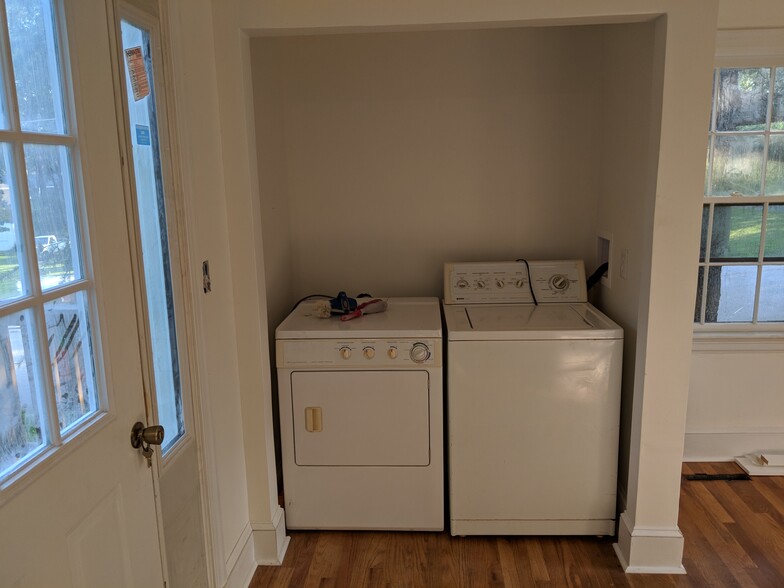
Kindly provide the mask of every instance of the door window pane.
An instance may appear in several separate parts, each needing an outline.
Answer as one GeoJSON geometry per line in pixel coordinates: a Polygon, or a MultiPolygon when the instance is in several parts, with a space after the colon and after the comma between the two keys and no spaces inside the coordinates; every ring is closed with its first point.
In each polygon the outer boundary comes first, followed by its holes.
{"type": "Polygon", "coordinates": [[[766,181],[765,194],[769,196],[784,194],[784,135],[771,135],[770,137],[766,173],[766,181]]]}
{"type": "Polygon", "coordinates": [[[57,408],[61,430],[66,430],[83,417],[98,410],[98,399],[95,387],[94,367],[87,308],[87,301],[85,292],[79,292],[48,302],[44,309],[57,408]]]}
{"type": "Polygon", "coordinates": [[[719,80],[719,92],[717,98],[717,114],[716,131],[740,131],[763,130],[766,122],[768,97],[770,82],[770,69],[765,67],[760,69],[721,69],[719,80]]]}
{"type": "Polygon", "coordinates": [[[31,316],[27,311],[0,318],[0,474],[19,464],[45,446],[45,437],[42,426],[43,413],[38,386],[35,375],[34,345],[31,331],[32,323],[31,316]]]}
{"type": "Polygon", "coordinates": [[[710,195],[725,196],[737,192],[744,195],[759,195],[761,190],[762,158],[764,146],[764,138],[761,134],[750,136],[717,136],[715,140],[711,191],[710,195]]]}
{"type": "Polygon", "coordinates": [[[184,423],[171,266],[167,225],[167,216],[157,120],[152,58],[149,31],[122,20],[121,29],[125,62],[127,97],[139,226],[147,303],[148,323],[152,356],[158,419],[166,432],[163,448],[164,453],[185,433],[184,423]]]}
{"type": "Polygon", "coordinates": [[[58,43],[56,38],[53,6],[51,0],[6,0],[10,41],[21,126],[22,131],[63,134],[66,130],[60,76],[58,43]]]}
{"type": "Polygon", "coordinates": [[[750,322],[753,317],[753,309],[755,294],[757,270],[757,266],[716,266],[709,267],[705,322],[710,323],[750,322]]]}
{"type": "Polygon", "coordinates": [[[715,205],[711,237],[711,260],[736,258],[741,259],[757,260],[759,256],[762,213],[763,205],[715,205]]]}
{"type": "Polygon", "coordinates": [[[17,228],[18,224],[16,209],[17,196],[15,184],[13,180],[13,165],[10,144],[0,144],[0,302],[18,297],[24,292],[20,272],[19,250],[20,244],[17,235],[17,228]]]}
{"type": "Polygon", "coordinates": [[[35,237],[35,242],[42,288],[44,291],[72,281],[81,275],[79,267],[77,217],[75,213],[68,147],[62,146],[40,145],[25,145],[24,149],[35,237]]]}
{"type": "Polygon", "coordinates": [[[784,205],[770,205],[769,207],[766,225],[765,258],[768,259],[777,258],[784,259],[784,205]]]}
{"type": "Polygon", "coordinates": [[[774,266],[766,266],[762,268],[758,320],[762,322],[780,321],[784,321],[784,266],[778,265],[774,266]]]}

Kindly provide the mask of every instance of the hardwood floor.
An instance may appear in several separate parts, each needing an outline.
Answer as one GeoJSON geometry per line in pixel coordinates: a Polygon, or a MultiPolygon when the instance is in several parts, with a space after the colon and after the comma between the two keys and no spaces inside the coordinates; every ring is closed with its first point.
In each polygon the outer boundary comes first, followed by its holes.
{"type": "MultiPolygon", "coordinates": [[[[372,587],[478,588],[485,587],[629,587],[633,588],[684,587],[740,587],[781,588],[784,584],[784,477],[756,477],[751,481],[690,481],[682,478],[679,526],[685,537],[684,562],[688,575],[626,575],[621,569],[612,548],[613,539],[561,537],[452,537],[447,533],[342,532],[335,531],[290,532],[291,541],[283,566],[258,568],[251,583],[250,588],[333,587],[337,588],[372,587]]],[[[733,464],[684,464],[683,473],[732,473],[742,471],[733,464]]]]}

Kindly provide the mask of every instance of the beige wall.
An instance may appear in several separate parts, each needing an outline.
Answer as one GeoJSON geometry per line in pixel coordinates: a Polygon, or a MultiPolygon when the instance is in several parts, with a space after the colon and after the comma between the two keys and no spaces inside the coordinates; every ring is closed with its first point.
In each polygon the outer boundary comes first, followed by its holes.
{"type": "Polygon", "coordinates": [[[602,233],[612,237],[611,264],[608,282],[601,285],[595,303],[624,328],[624,360],[621,414],[621,436],[619,462],[619,493],[621,501],[625,505],[631,442],[631,432],[640,295],[645,258],[650,254],[650,232],[649,219],[655,196],[658,130],[661,122],[661,71],[655,65],[655,48],[653,23],[609,27],[603,45],[602,112],[603,130],[601,147],[600,180],[598,195],[598,227],[602,233]],[[623,276],[620,259],[625,256],[623,276]]]}
{"type": "Polygon", "coordinates": [[[600,100],[602,88],[601,27],[386,33],[254,39],[252,47],[261,192],[266,262],[277,278],[267,282],[270,301],[292,284],[286,312],[297,298],[314,293],[369,292],[375,295],[441,295],[443,262],[483,259],[585,258],[589,266],[594,263],[597,220],[599,141],[602,131],[600,100]]]}

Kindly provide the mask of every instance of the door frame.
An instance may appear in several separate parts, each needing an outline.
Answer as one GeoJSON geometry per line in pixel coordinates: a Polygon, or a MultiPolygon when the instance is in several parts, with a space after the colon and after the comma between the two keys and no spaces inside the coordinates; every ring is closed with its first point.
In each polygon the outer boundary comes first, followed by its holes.
{"type": "Polygon", "coordinates": [[[204,426],[201,417],[201,393],[197,349],[198,322],[193,302],[195,291],[190,260],[188,217],[185,207],[181,160],[176,123],[176,104],[173,93],[172,63],[166,12],[157,1],[131,0],[106,0],[110,20],[107,25],[114,54],[112,59],[117,121],[121,142],[120,146],[126,215],[128,220],[134,290],[144,385],[144,394],[148,423],[157,423],[157,405],[155,399],[154,382],[140,237],[135,180],[133,170],[125,84],[124,61],[120,28],[122,18],[152,30],[151,47],[157,67],[153,70],[159,143],[166,207],[166,220],[170,255],[175,262],[171,264],[173,296],[179,302],[175,305],[177,344],[180,367],[183,414],[185,433],[169,451],[164,459],[159,450],[154,453],[152,470],[161,554],[165,580],[169,581],[164,533],[160,486],[161,476],[191,445],[195,445],[198,466],[204,542],[209,586],[215,585],[214,537],[205,462],[204,426]]]}

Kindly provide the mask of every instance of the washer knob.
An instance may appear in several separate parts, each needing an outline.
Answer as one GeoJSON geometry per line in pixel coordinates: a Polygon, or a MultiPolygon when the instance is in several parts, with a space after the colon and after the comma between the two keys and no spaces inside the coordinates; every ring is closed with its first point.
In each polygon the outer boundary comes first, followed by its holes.
{"type": "Polygon", "coordinates": [[[486,286],[486,282],[483,280],[479,280],[476,284],[479,289],[484,289],[486,286]]]}
{"type": "Polygon", "coordinates": [[[467,280],[463,279],[459,279],[456,284],[457,288],[460,289],[465,289],[469,287],[469,284],[467,280]]]}
{"type": "Polygon", "coordinates": [[[496,282],[496,286],[499,288],[504,288],[505,284],[504,280],[502,279],[497,279],[496,282]]]}
{"type": "Polygon", "coordinates": [[[562,274],[558,274],[551,277],[550,284],[553,289],[557,291],[564,291],[568,289],[570,284],[567,276],[562,274]]]}
{"type": "Polygon", "coordinates": [[[410,351],[410,359],[416,363],[422,363],[429,359],[431,355],[429,348],[425,343],[418,342],[413,345],[410,351]]]}
{"type": "Polygon", "coordinates": [[[389,358],[392,359],[396,359],[398,356],[398,349],[395,347],[390,347],[387,353],[389,358]]]}
{"type": "Polygon", "coordinates": [[[345,360],[348,360],[351,356],[351,349],[348,347],[342,347],[339,352],[341,357],[345,360]]]}
{"type": "Polygon", "coordinates": [[[515,282],[515,286],[518,288],[521,288],[525,286],[526,284],[525,280],[521,279],[519,279],[515,282]]]}
{"type": "Polygon", "coordinates": [[[367,347],[363,349],[363,354],[366,359],[373,359],[375,356],[375,349],[372,347],[367,347]]]}

